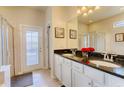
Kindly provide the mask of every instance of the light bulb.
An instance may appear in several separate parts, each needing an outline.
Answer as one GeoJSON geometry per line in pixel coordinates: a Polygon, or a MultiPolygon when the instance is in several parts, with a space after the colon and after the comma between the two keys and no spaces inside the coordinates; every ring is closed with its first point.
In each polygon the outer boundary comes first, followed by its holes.
{"type": "Polygon", "coordinates": [[[96,10],[100,9],[100,6],[96,6],[95,9],[96,10]]]}
{"type": "Polygon", "coordinates": [[[88,12],[88,13],[92,13],[93,11],[91,8],[88,12]]]}
{"type": "Polygon", "coordinates": [[[81,11],[79,10],[77,10],[77,14],[81,14],[81,11]]]}
{"type": "Polygon", "coordinates": [[[84,6],[80,9],[84,10],[88,9],[84,6]]]}
{"type": "Polygon", "coordinates": [[[85,13],[84,12],[83,16],[87,16],[89,14],[85,13]]]}

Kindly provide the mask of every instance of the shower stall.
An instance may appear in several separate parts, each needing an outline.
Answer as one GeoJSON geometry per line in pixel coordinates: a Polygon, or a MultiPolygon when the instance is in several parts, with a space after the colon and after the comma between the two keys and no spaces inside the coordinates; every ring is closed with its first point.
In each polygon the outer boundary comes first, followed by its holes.
{"type": "Polygon", "coordinates": [[[14,31],[12,26],[10,25],[6,19],[0,16],[0,67],[3,65],[10,65],[11,75],[12,77],[14,74],[14,42],[13,39],[14,41],[13,31],[14,31]]]}

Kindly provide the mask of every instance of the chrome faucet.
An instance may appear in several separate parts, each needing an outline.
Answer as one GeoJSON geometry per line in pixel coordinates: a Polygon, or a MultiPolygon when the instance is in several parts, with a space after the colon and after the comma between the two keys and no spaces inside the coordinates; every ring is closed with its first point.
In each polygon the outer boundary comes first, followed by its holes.
{"type": "Polygon", "coordinates": [[[76,55],[77,48],[72,48],[74,49],[71,49],[73,56],[77,56],[76,55]]]}
{"type": "Polygon", "coordinates": [[[115,54],[110,54],[111,56],[110,58],[108,53],[102,53],[103,56],[104,54],[104,60],[114,62],[113,57],[118,56],[115,54]]]}
{"type": "Polygon", "coordinates": [[[109,55],[107,53],[103,53],[104,57],[104,60],[109,61],[110,59],[109,60],[109,55]]]}

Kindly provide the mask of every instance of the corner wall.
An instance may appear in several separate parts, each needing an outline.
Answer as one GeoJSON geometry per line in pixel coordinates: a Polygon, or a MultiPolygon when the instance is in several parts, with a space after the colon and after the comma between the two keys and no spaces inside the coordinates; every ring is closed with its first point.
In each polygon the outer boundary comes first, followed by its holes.
{"type": "Polygon", "coordinates": [[[15,52],[15,74],[17,75],[23,73],[22,71],[21,62],[21,56],[20,41],[20,26],[21,24],[33,26],[40,26],[44,27],[45,20],[44,13],[41,12],[27,7],[10,7],[4,6],[6,7],[0,7],[0,15],[1,15],[8,20],[8,21],[14,28],[14,38],[15,38],[14,42],[15,46],[14,44],[15,52]]]}

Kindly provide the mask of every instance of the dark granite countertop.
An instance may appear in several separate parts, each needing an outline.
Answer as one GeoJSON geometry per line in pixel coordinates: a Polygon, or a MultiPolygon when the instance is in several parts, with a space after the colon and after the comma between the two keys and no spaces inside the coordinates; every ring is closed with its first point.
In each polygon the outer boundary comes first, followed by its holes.
{"type": "MultiPolygon", "coordinates": [[[[120,66],[120,67],[115,68],[111,67],[108,67],[99,65],[99,66],[95,64],[91,63],[87,64],[83,62],[82,61],[82,57],[72,56],[66,56],[62,55],[66,53],[64,52],[65,53],[60,52],[62,53],[58,52],[55,52],[55,54],[57,54],[63,57],[71,60],[77,62],[81,64],[86,65],[88,66],[102,71],[116,76],[124,79],[124,65],[119,64],[115,63],[113,64],[116,64],[120,66]]],[[[103,59],[96,57],[90,57],[90,60],[100,60],[101,61],[102,60],[103,62],[103,59]]],[[[68,53],[72,53],[70,52],[68,52],[68,53]]],[[[66,52],[67,54],[67,50],[66,52]]]]}

